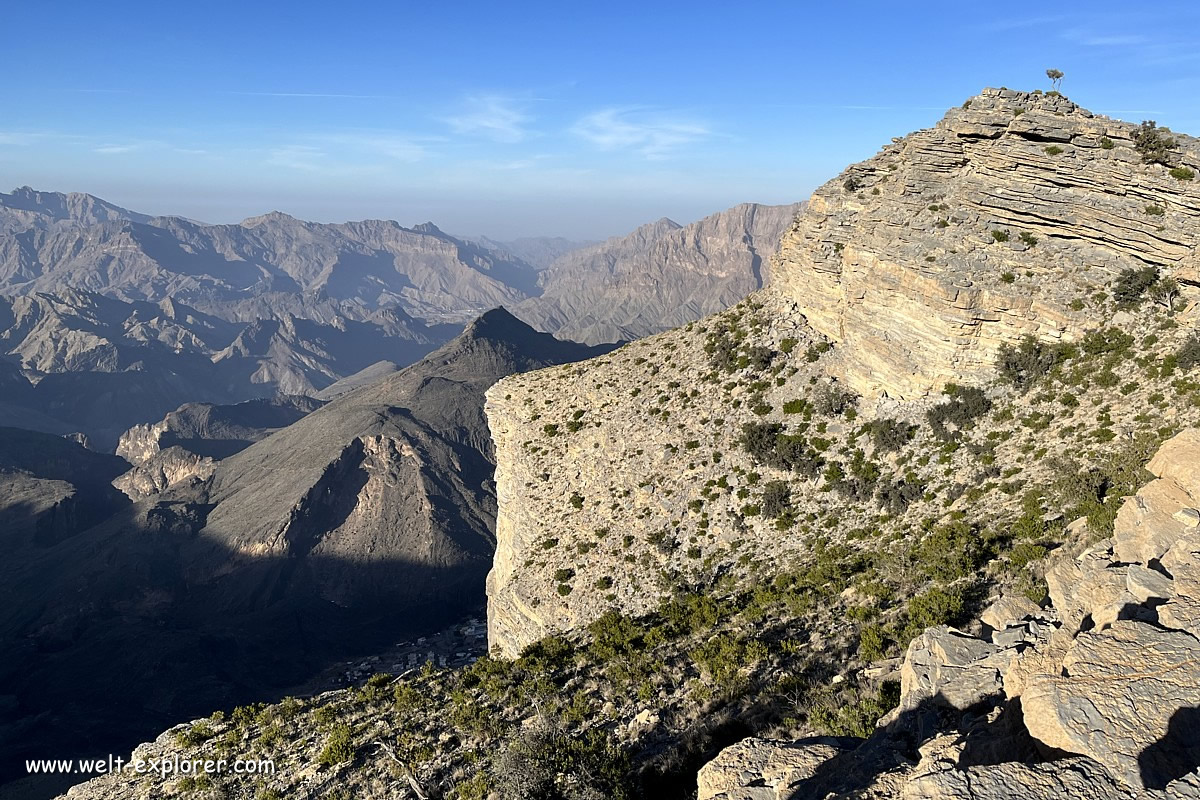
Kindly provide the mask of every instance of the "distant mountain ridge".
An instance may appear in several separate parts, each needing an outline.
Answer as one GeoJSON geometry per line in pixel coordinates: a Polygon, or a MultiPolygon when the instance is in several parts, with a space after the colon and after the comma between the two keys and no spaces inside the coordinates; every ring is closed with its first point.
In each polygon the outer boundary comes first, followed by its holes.
{"type": "Polygon", "coordinates": [[[675,327],[723,309],[765,285],[764,263],[778,248],[780,239],[804,205],[765,206],[748,202],[684,226],[666,218],[641,226],[628,235],[563,254],[541,275],[542,294],[515,307],[516,315],[538,328],[568,339],[592,343],[632,340],[675,327]]]}
{"type": "Polygon", "coordinates": [[[234,224],[208,225],[176,216],[153,217],[127,210],[90,195],[41,192],[24,186],[0,197],[0,295],[56,294],[78,289],[130,302],[171,299],[225,320],[247,322],[285,314],[324,321],[336,314],[355,320],[379,308],[394,308],[427,323],[465,323],[489,307],[508,306],[536,327],[566,338],[611,341],[647,335],[726,307],[763,284],[762,257],[771,255],[799,206],[740,205],[684,227],[664,218],[602,243],[575,242],[559,237],[529,237],[503,242],[485,237],[455,237],[428,221],[408,228],[394,221],[375,219],[333,224],[308,222],[275,210],[234,224]]]}

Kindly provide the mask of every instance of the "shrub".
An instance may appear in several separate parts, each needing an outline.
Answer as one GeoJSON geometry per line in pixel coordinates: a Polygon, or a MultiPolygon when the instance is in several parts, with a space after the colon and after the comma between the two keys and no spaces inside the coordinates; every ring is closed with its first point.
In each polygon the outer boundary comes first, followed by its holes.
{"type": "Polygon", "coordinates": [[[970,428],[976,419],[989,412],[993,404],[978,387],[959,387],[955,385],[948,385],[945,390],[950,399],[946,402],[931,408],[926,415],[933,433],[941,439],[948,440],[961,438],[961,432],[970,428]],[[947,428],[948,423],[954,426],[954,432],[947,428]]]}
{"type": "Polygon", "coordinates": [[[1194,369],[1198,365],[1200,365],[1200,336],[1194,335],[1175,353],[1176,366],[1181,369],[1186,370],[1194,369]]]}
{"type": "Polygon", "coordinates": [[[1139,269],[1127,269],[1122,271],[1113,285],[1113,298],[1119,305],[1128,306],[1138,303],[1150,288],[1159,278],[1159,273],[1156,267],[1149,266],[1139,269]]]}
{"type": "Polygon", "coordinates": [[[1016,276],[1011,272],[1003,272],[1000,277],[1001,281],[1006,284],[1011,284],[1015,282],[1016,276]]]}
{"type": "Polygon", "coordinates": [[[1165,213],[1165,209],[1160,206],[1151,204],[1145,207],[1144,211],[1146,215],[1157,216],[1163,216],[1165,213]]]}
{"type": "Polygon", "coordinates": [[[849,192],[853,192],[860,188],[861,184],[856,177],[850,176],[844,181],[842,185],[845,190],[849,192]]]}
{"type": "Polygon", "coordinates": [[[814,409],[820,414],[827,416],[838,416],[853,406],[858,398],[852,391],[841,389],[837,384],[830,382],[817,389],[813,401],[814,409]]]}
{"type": "Polygon", "coordinates": [[[904,630],[902,646],[907,646],[908,642],[927,628],[944,624],[952,624],[961,620],[966,610],[966,588],[960,585],[956,585],[949,587],[934,587],[912,598],[908,604],[908,622],[904,630]]]}
{"type": "Polygon", "coordinates": [[[1032,233],[1026,232],[1019,233],[1019,240],[1028,247],[1034,247],[1038,243],[1038,239],[1032,233]]]}
{"type": "Polygon", "coordinates": [[[766,484],[760,505],[762,514],[769,518],[777,518],[791,508],[791,490],[785,481],[771,481],[766,484]]]}
{"type": "Polygon", "coordinates": [[[629,756],[603,729],[593,729],[574,737],[558,723],[542,716],[531,726],[510,738],[503,746],[493,766],[494,787],[502,798],[517,800],[591,800],[598,798],[625,800],[631,796],[626,777],[629,771],[629,756]]]}
{"type": "Polygon", "coordinates": [[[1010,238],[1008,231],[998,230],[992,230],[991,235],[994,241],[998,243],[1008,242],[1010,238]]]}
{"type": "Polygon", "coordinates": [[[874,420],[865,427],[870,436],[876,453],[892,452],[900,449],[914,438],[918,426],[888,418],[874,420]]]}
{"type": "Polygon", "coordinates": [[[999,348],[996,366],[1002,380],[1012,384],[1020,391],[1026,391],[1059,364],[1063,356],[1062,348],[1041,342],[1031,335],[1025,334],[1015,348],[1007,343],[999,348]]]}
{"type": "Polygon", "coordinates": [[[351,742],[351,729],[345,723],[338,723],[333,726],[318,760],[321,766],[332,766],[354,760],[355,750],[351,742]]]}
{"type": "Polygon", "coordinates": [[[1189,168],[1183,167],[1177,167],[1170,170],[1169,174],[1174,178],[1181,181],[1192,181],[1195,177],[1195,172],[1189,168]]]}
{"type": "Polygon", "coordinates": [[[822,355],[832,349],[832,345],[828,342],[819,342],[809,346],[806,350],[805,354],[805,358],[808,363],[814,363],[819,360],[822,355]]]}
{"type": "Polygon", "coordinates": [[[1100,139],[1099,144],[1102,149],[1109,150],[1115,148],[1115,143],[1109,138],[1106,136],[1100,139]]]}
{"type": "Polygon", "coordinates": [[[1059,155],[1064,152],[1063,148],[1056,145],[1049,145],[1044,148],[1044,150],[1048,155],[1055,156],[1059,155]]]}
{"type": "Polygon", "coordinates": [[[545,435],[552,437],[557,435],[559,431],[559,424],[547,424],[542,427],[545,435]]]}
{"type": "Polygon", "coordinates": [[[774,357],[775,353],[769,348],[761,345],[757,345],[749,348],[746,352],[746,356],[750,367],[760,371],[766,369],[770,364],[774,357]]]}
{"type": "Polygon", "coordinates": [[[186,748],[195,747],[212,738],[216,735],[210,726],[205,722],[199,722],[185,729],[174,734],[174,740],[178,746],[186,748]]]}
{"type": "Polygon", "coordinates": [[[584,502],[584,497],[577,493],[573,493],[569,499],[569,503],[574,509],[579,510],[583,508],[584,502]]]}
{"type": "Polygon", "coordinates": [[[1134,147],[1141,155],[1143,163],[1153,163],[1166,164],[1175,145],[1174,139],[1164,137],[1161,133],[1167,129],[1159,129],[1154,120],[1143,121],[1133,137],[1134,147]]]}
{"type": "Polygon", "coordinates": [[[789,337],[782,340],[780,344],[780,350],[785,354],[790,354],[798,343],[798,339],[789,337]]]}

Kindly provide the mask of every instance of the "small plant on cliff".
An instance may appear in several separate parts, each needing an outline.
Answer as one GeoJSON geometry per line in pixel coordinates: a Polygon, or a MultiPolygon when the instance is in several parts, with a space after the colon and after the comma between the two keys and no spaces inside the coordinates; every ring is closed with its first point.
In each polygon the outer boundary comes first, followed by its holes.
{"type": "Polygon", "coordinates": [[[1015,348],[1007,343],[1000,347],[996,365],[1002,379],[1013,385],[1022,392],[1027,390],[1059,364],[1063,357],[1062,351],[1055,346],[1038,341],[1035,337],[1026,334],[1015,348]]]}
{"type": "Polygon", "coordinates": [[[842,185],[845,190],[849,192],[857,191],[862,186],[855,176],[850,176],[844,181],[842,185]]]}
{"type": "Polygon", "coordinates": [[[332,766],[354,760],[355,750],[351,742],[351,729],[345,723],[340,723],[333,726],[327,739],[326,744],[319,757],[319,763],[323,766],[332,766]]]}
{"type": "Polygon", "coordinates": [[[1193,369],[1200,364],[1200,337],[1193,335],[1177,352],[1175,355],[1176,366],[1180,369],[1185,370],[1189,370],[1193,369]]]}
{"type": "Polygon", "coordinates": [[[1064,152],[1063,148],[1056,145],[1050,145],[1044,148],[1044,150],[1048,155],[1055,156],[1062,154],[1064,152]]]}
{"type": "Polygon", "coordinates": [[[573,736],[562,723],[543,717],[507,741],[493,766],[494,785],[502,797],[524,800],[584,800],[590,798],[608,798],[612,800],[625,800],[630,797],[626,776],[629,771],[629,756],[604,729],[595,729],[573,736]]]}
{"type": "Polygon", "coordinates": [[[1127,269],[1121,272],[1113,286],[1113,297],[1119,306],[1131,306],[1139,303],[1160,276],[1156,267],[1150,266],[1138,269],[1127,269]]]}
{"type": "Polygon", "coordinates": [[[1029,232],[1023,232],[1019,234],[1019,240],[1028,247],[1032,248],[1037,245],[1038,241],[1035,235],[1029,232]]]}
{"type": "Polygon", "coordinates": [[[1149,293],[1150,297],[1156,304],[1164,306],[1170,312],[1174,312],[1174,301],[1179,297],[1180,291],[1180,287],[1177,281],[1171,277],[1167,277],[1159,280],[1149,288],[1149,293]]]}
{"type": "Polygon", "coordinates": [[[888,418],[882,418],[874,421],[865,426],[865,430],[869,432],[876,452],[883,453],[897,451],[914,438],[918,426],[888,418]]]}
{"type": "Polygon", "coordinates": [[[933,407],[926,414],[931,429],[938,438],[945,440],[955,440],[961,438],[961,434],[972,427],[977,419],[991,411],[992,403],[978,387],[961,387],[950,383],[943,391],[949,398],[946,402],[933,407]]]}
{"type": "Polygon", "coordinates": [[[1102,149],[1109,150],[1115,148],[1115,143],[1109,137],[1105,136],[1099,140],[1099,144],[1102,149]]]}
{"type": "Polygon", "coordinates": [[[1156,205],[1147,205],[1144,210],[1145,214],[1152,216],[1162,216],[1166,213],[1163,207],[1156,205]]]}
{"type": "Polygon", "coordinates": [[[1171,155],[1171,151],[1175,146],[1175,140],[1161,134],[1167,129],[1160,129],[1153,120],[1142,121],[1139,129],[1133,134],[1134,147],[1141,156],[1143,163],[1150,163],[1167,164],[1171,155]]]}
{"type": "Polygon", "coordinates": [[[1008,242],[1010,237],[1009,232],[1002,230],[991,230],[991,236],[995,242],[1000,243],[1008,242]]]}
{"type": "Polygon", "coordinates": [[[1177,167],[1170,170],[1169,174],[1174,178],[1181,181],[1192,181],[1195,177],[1195,172],[1187,167],[1177,167]]]}
{"type": "Polygon", "coordinates": [[[768,518],[777,518],[790,509],[792,504],[791,491],[787,483],[783,481],[771,481],[765,485],[761,503],[761,513],[768,518]]]}

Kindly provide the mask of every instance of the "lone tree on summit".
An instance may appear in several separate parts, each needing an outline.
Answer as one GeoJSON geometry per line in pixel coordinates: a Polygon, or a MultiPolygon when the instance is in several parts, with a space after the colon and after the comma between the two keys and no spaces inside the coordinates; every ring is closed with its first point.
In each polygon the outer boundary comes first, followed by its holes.
{"type": "Polygon", "coordinates": [[[1064,73],[1057,69],[1047,69],[1046,72],[1047,77],[1051,80],[1053,90],[1057,92],[1060,88],[1064,73]]]}

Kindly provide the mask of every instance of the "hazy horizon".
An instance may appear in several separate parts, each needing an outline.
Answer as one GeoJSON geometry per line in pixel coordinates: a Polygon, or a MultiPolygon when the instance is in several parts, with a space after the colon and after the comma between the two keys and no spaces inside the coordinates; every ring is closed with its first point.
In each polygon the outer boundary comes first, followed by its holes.
{"type": "Polygon", "coordinates": [[[897,16],[883,2],[813,8],[770,2],[713,22],[707,9],[680,3],[529,10],[521,16],[487,4],[382,10],[346,3],[335,17],[315,4],[297,3],[285,16],[270,8],[218,2],[200,7],[124,3],[122,13],[82,3],[69,14],[56,7],[25,4],[13,9],[10,29],[24,32],[8,49],[19,76],[0,90],[7,116],[0,126],[0,185],[88,192],[137,210],[227,223],[275,209],[316,221],[390,217],[408,225],[429,219],[450,232],[506,239],[538,235],[600,240],[664,216],[686,223],[741,202],[796,203],[848,164],[868,158],[892,137],[935,124],[944,111],[989,85],[1046,89],[1045,68],[1064,70],[1063,93],[1095,112],[1137,121],[1147,117],[1182,130],[1200,127],[1194,103],[1199,57],[1186,34],[1200,14],[1192,5],[1136,9],[1105,0],[1082,11],[1015,20],[982,6],[897,16]]]}

